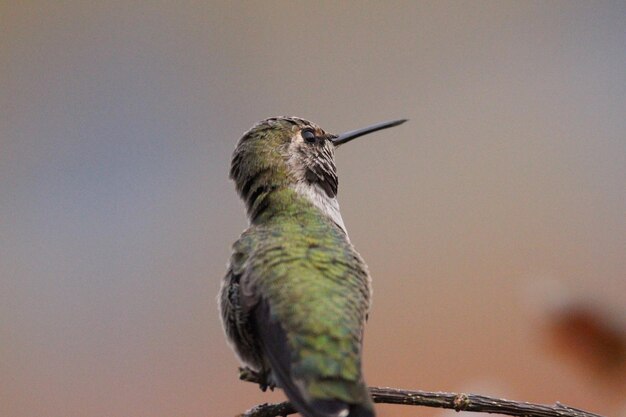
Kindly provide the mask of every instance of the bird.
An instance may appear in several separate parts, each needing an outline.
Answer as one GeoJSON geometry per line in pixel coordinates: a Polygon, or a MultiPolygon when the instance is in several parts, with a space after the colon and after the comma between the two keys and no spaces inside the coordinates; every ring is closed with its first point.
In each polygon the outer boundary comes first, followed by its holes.
{"type": "Polygon", "coordinates": [[[235,148],[231,162],[230,175],[238,194],[245,204],[249,226],[232,246],[232,254],[218,296],[220,315],[227,340],[246,369],[259,377],[261,389],[280,387],[296,410],[305,417],[375,417],[375,410],[362,373],[363,334],[370,308],[372,292],[368,267],[349,239],[337,201],[338,181],[334,152],[337,148],[361,136],[402,124],[406,119],[385,122],[337,135],[326,132],[314,123],[298,117],[273,117],[258,122],[241,137],[235,148]]]}

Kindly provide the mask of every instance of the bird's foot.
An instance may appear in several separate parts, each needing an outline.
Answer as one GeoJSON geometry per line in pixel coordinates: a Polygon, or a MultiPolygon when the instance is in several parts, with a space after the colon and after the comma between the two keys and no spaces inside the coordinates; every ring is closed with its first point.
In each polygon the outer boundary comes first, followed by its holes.
{"type": "Polygon", "coordinates": [[[275,389],[276,385],[268,370],[264,370],[260,372],[254,370],[248,367],[239,367],[239,379],[248,382],[257,383],[262,391],[265,392],[268,388],[272,391],[275,389]]]}

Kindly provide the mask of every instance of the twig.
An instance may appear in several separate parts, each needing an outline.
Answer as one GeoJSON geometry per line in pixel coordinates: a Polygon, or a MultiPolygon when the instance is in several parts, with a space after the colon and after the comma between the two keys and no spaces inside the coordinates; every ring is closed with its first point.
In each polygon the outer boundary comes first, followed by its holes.
{"type": "MultiPolygon", "coordinates": [[[[557,403],[553,405],[546,405],[500,399],[481,395],[460,393],[434,392],[415,390],[406,390],[384,387],[369,387],[370,393],[375,403],[395,404],[432,407],[450,409],[457,411],[466,411],[501,414],[522,417],[601,417],[603,416],[557,403]]],[[[236,417],[273,417],[286,416],[297,412],[288,401],[274,404],[267,403],[256,406],[236,417]]],[[[240,372],[240,379],[256,383],[260,383],[260,377],[249,370],[243,368],[240,372]]]]}

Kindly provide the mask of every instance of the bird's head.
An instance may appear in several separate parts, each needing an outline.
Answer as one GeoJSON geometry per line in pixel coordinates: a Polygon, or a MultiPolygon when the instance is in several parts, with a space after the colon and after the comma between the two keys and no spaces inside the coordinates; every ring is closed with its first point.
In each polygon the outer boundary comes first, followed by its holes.
{"type": "Polygon", "coordinates": [[[246,203],[249,213],[252,214],[259,201],[273,191],[286,187],[292,187],[297,190],[303,190],[307,193],[319,193],[322,199],[335,199],[338,191],[338,179],[334,156],[334,152],[337,147],[360,136],[404,123],[405,119],[382,123],[338,135],[328,133],[312,122],[296,117],[276,117],[266,119],[256,124],[242,136],[234,152],[231,165],[230,176],[235,182],[238,193],[246,203]]]}

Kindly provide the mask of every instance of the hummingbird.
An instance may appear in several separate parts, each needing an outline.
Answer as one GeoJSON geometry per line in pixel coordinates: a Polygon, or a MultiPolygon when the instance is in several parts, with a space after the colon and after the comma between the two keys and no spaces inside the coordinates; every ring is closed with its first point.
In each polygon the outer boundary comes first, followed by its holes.
{"type": "Polygon", "coordinates": [[[406,119],[385,122],[337,135],[328,133],[316,124],[298,117],[272,117],[257,123],[241,137],[233,154],[229,175],[246,207],[249,226],[235,243],[218,298],[221,318],[227,339],[241,362],[260,379],[261,389],[280,387],[297,411],[305,417],[374,417],[375,410],[362,374],[363,334],[371,303],[371,279],[367,266],[349,239],[337,202],[338,179],[334,156],[335,149],[352,140],[367,134],[402,124],[406,119]]]}

